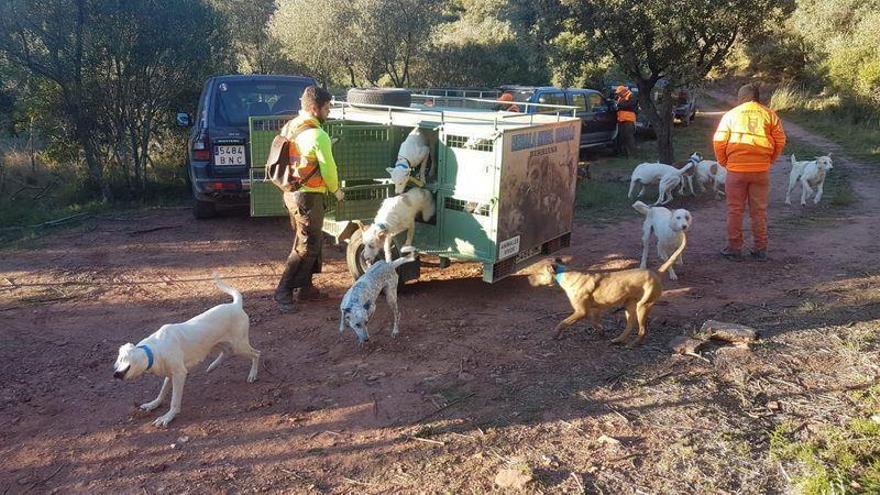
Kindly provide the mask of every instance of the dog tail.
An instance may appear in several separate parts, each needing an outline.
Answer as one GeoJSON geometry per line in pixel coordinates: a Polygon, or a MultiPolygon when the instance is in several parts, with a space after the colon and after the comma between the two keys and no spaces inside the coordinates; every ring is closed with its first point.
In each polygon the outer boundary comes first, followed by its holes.
{"type": "Polygon", "coordinates": [[[791,164],[793,168],[796,162],[796,158],[794,154],[792,154],[790,158],[791,160],[791,164]]]}
{"type": "Polygon", "coordinates": [[[243,298],[241,293],[235,288],[223,282],[218,275],[215,271],[212,275],[216,287],[227,294],[234,298],[232,303],[242,308],[243,304],[243,298]]]}
{"type": "Polygon", "coordinates": [[[678,175],[682,175],[693,167],[694,167],[694,162],[692,161],[688,161],[684,166],[677,171],[678,175]]]}
{"type": "Polygon", "coordinates": [[[632,206],[635,210],[644,215],[648,214],[650,210],[650,207],[641,201],[636,201],[632,206]]]}
{"type": "Polygon", "coordinates": [[[681,244],[671,256],[661,265],[657,271],[658,273],[663,274],[669,269],[682,254],[687,244],[686,234],[682,233],[682,240],[681,244]]]}

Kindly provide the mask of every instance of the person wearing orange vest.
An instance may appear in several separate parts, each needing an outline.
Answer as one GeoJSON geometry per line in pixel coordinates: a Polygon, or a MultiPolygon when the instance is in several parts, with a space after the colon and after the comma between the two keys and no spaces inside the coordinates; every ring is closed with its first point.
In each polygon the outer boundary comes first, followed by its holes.
{"type": "Polygon", "coordinates": [[[332,97],[327,90],[316,86],[310,86],[305,89],[301,98],[301,109],[298,116],[287,123],[279,133],[290,141],[291,175],[303,185],[296,192],[285,192],[282,197],[288,211],[295,239],[283,273],[275,291],[274,298],[280,309],[285,312],[294,311],[293,291],[298,289],[297,300],[302,301],[326,299],[328,297],[312,286],[312,275],[321,271],[322,230],[324,214],[324,194],[333,193],[340,202],[345,198],[339,186],[336,164],[333,157],[331,138],[320,126],[329,116],[332,97]]]}
{"type": "Polygon", "coordinates": [[[759,91],[757,85],[747,84],[738,89],[738,106],[725,113],[712,140],[717,162],[727,170],[725,189],[727,209],[727,245],[721,253],[727,259],[738,261],[742,259],[743,236],[742,225],[745,207],[748,203],[754,246],[750,253],[751,258],[758,261],[766,261],[768,244],[767,215],[770,187],[770,168],[783,151],[786,139],[781,120],[774,111],[759,103],[759,91]]]}
{"type": "Polygon", "coordinates": [[[615,92],[617,105],[618,139],[618,149],[627,157],[634,155],[636,146],[635,139],[635,128],[637,103],[632,92],[625,86],[621,85],[616,88],[615,92]]]}
{"type": "Polygon", "coordinates": [[[498,99],[499,102],[503,102],[503,104],[499,106],[501,110],[511,112],[520,112],[519,107],[514,103],[514,96],[509,92],[504,92],[498,99]]]}

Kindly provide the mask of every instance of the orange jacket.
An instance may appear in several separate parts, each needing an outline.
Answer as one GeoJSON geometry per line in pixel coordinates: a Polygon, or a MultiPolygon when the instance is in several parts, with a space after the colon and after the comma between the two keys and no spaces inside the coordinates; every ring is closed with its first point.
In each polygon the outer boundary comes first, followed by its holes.
{"type": "Polygon", "coordinates": [[[616,91],[618,108],[617,115],[617,120],[619,123],[630,122],[636,122],[637,118],[635,111],[636,105],[631,91],[627,88],[623,86],[619,86],[616,91]]]}
{"type": "Polygon", "coordinates": [[[729,171],[738,172],[760,172],[767,171],[781,154],[787,139],[781,121],[775,112],[757,102],[747,102],[736,107],[726,113],[721,120],[713,139],[713,145],[717,161],[729,171]]]}

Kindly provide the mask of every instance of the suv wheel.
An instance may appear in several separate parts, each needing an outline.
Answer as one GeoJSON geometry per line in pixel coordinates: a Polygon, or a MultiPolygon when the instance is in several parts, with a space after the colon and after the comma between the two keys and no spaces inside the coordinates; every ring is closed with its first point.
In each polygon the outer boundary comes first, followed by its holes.
{"type": "Polygon", "coordinates": [[[214,203],[207,201],[203,201],[196,199],[193,208],[193,214],[196,219],[206,219],[214,217],[216,214],[216,208],[214,203]]]}

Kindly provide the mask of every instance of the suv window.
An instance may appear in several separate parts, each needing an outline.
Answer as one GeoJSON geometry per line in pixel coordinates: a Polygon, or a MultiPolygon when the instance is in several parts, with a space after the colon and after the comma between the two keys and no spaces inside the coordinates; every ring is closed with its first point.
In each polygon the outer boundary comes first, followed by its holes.
{"type": "MultiPolygon", "coordinates": [[[[559,92],[554,92],[552,93],[544,93],[539,96],[538,101],[539,104],[554,105],[566,105],[565,93],[559,92]]],[[[537,113],[549,113],[554,114],[558,112],[557,109],[537,107],[537,113]]]]}
{"type": "Polygon", "coordinates": [[[590,108],[587,104],[587,99],[585,93],[569,93],[570,101],[570,105],[577,107],[579,111],[589,111],[590,108]]]}
{"type": "Polygon", "coordinates": [[[505,92],[512,94],[514,101],[519,102],[530,102],[531,99],[535,92],[534,90],[510,90],[505,92]]]}
{"type": "Polygon", "coordinates": [[[601,95],[597,93],[590,93],[589,96],[589,111],[599,111],[603,110],[606,106],[605,101],[601,95]]]}
{"type": "Polygon", "coordinates": [[[540,96],[537,102],[541,104],[558,105],[565,105],[566,101],[564,93],[559,92],[557,93],[545,93],[540,96]]]}
{"type": "Polygon", "coordinates": [[[290,114],[298,112],[300,105],[299,101],[306,84],[292,81],[248,81],[225,81],[217,83],[214,90],[215,95],[211,120],[211,127],[247,127],[249,116],[261,116],[279,114],[290,114]]]}

